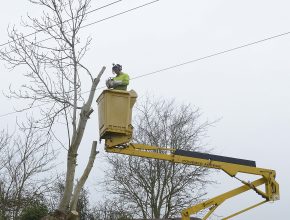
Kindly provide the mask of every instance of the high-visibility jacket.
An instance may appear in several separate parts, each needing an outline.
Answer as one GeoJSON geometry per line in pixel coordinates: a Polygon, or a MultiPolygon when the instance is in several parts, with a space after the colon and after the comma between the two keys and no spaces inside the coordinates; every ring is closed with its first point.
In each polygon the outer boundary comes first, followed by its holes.
{"type": "Polygon", "coordinates": [[[121,72],[120,73],[120,74],[112,79],[115,81],[121,81],[122,83],[122,84],[115,87],[114,88],[114,89],[121,90],[127,90],[127,85],[128,87],[129,81],[130,79],[128,74],[121,72]]]}

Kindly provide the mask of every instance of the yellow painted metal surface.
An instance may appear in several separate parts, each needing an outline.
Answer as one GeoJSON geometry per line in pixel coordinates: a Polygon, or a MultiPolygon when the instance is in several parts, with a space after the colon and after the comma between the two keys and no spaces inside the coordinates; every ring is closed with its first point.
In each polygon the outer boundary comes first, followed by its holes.
{"type": "Polygon", "coordinates": [[[279,200],[279,184],[275,181],[276,172],[273,170],[236,164],[235,164],[192,157],[183,156],[174,154],[175,149],[139,144],[129,143],[126,147],[111,146],[110,148],[106,147],[107,152],[136,156],[169,161],[174,163],[178,163],[199,166],[222,170],[231,176],[236,176],[237,173],[244,173],[256,176],[260,176],[261,178],[251,182],[240,181],[243,185],[206,201],[188,208],[182,212],[182,220],[189,220],[191,215],[193,215],[209,209],[207,214],[201,220],[207,220],[211,216],[215,209],[219,207],[224,201],[250,190],[254,190],[263,200],[262,202],[247,208],[231,215],[224,219],[229,219],[233,217],[267,202],[279,200]],[[265,192],[257,188],[259,186],[264,186],[265,192]]]}
{"type": "Polygon", "coordinates": [[[134,90],[129,91],[115,90],[104,90],[98,98],[97,101],[98,105],[99,125],[99,133],[101,139],[111,139],[115,137],[131,136],[133,128],[131,124],[132,116],[132,110],[133,106],[136,102],[137,94],[134,90]]]}

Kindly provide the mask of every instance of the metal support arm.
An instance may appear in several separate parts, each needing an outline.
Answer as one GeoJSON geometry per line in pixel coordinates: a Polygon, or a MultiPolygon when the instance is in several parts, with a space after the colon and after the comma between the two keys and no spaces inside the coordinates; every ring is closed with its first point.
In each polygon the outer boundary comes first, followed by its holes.
{"type": "Polygon", "coordinates": [[[179,152],[179,150],[169,148],[165,148],[140,144],[131,144],[119,146],[112,146],[112,142],[106,142],[106,151],[108,152],[143,157],[156,159],[169,161],[174,163],[178,163],[199,166],[222,170],[232,177],[235,177],[237,173],[246,173],[261,176],[261,178],[252,182],[248,182],[240,180],[244,185],[220,195],[201,203],[184,210],[182,213],[182,220],[189,220],[191,215],[195,214],[205,209],[209,209],[209,211],[202,220],[205,220],[226,200],[245,192],[249,190],[253,190],[262,197],[264,201],[255,205],[238,212],[224,219],[228,219],[251,209],[268,201],[274,201],[279,199],[279,185],[275,179],[276,174],[274,170],[271,170],[255,167],[255,162],[233,158],[219,156],[194,152],[189,152],[185,151],[179,152]],[[265,184],[265,193],[256,187],[265,184]]]}

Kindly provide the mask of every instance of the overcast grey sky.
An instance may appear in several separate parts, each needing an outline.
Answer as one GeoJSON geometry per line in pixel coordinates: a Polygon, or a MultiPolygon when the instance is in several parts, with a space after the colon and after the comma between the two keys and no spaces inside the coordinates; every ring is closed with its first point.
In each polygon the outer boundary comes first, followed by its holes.
{"type": "MultiPolygon", "coordinates": [[[[282,37],[173,69],[137,79],[131,81],[130,88],[136,90],[140,97],[148,93],[156,96],[174,98],[179,102],[189,103],[202,109],[204,119],[212,120],[222,118],[209,132],[208,142],[216,154],[254,160],[257,162],[257,166],[276,170],[281,189],[281,201],[269,203],[246,213],[234,219],[261,219],[266,220],[281,219],[289,216],[290,188],[289,162],[290,152],[290,61],[290,34],[282,37]]],[[[143,8],[89,27],[83,30],[83,34],[90,34],[93,38],[91,48],[85,61],[88,67],[98,72],[103,64],[110,69],[113,61],[122,64],[124,71],[134,77],[212,54],[282,33],[290,31],[290,2],[286,0],[231,1],[227,0],[208,1],[176,0],[163,0],[143,8]]],[[[7,41],[6,26],[19,23],[21,16],[39,14],[39,10],[24,0],[2,1],[0,25],[2,31],[0,35],[0,44],[7,41]]],[[[145,3],[150,0],[125,0],[120,3],[90,15],[88,23],[92,22],[145,3]]],[[[22,79],[21,75],[25,69],[10,72],[1,64],[0,84],[4,91],[10,83],[18,85],[22,79]]],[[[216,211],[220,215],[226,215],[230,209],[239,207],[239,204],[251,205],[258,196],[249,195],[233,202],[228,202],[226,207],[216,211]]],[[[222,183],[209,190],[212,196],[231,189],[231,183],[236,181],[227,176],[223,178],[215,177],[222,183]],[[225,184],[223,179],[228,179],[225,184]]],[[[9,101],[0,95],[1,105],[0,115],[14,111],[13,106],[22,104],[9,101]]],[[[88,144],[93,138],[97,139],[97,124],[95,116],[90,122],[86,135],[88,144]]],[[[95,182],[101,174],[99,160],[88,182],[88,186],[95,186],[95,182]]],[[[22,118],[23,114],[1,117],[1,128],[12,127],[11,122],[15,117],[22,118]]],[[[94,0],[91,8],[96,8],[113,1],[98,1],[94,0]]],[[[112,74],[108,69],[101,82],[104,86],[105,79],[112,74]]],[[[84,156],[88,153],[84,148],[80,154],[84,156]]]]}

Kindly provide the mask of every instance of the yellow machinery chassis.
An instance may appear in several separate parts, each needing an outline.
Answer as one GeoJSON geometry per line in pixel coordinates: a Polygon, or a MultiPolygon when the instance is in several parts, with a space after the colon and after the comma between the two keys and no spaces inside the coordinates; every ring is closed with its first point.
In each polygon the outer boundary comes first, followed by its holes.
{"type": "Polygon", "coordinates": [[[256,167],[256,165],[254,161],[240,159],[196,152],[167,148],[158,147],[139,144],[128,143],[126,144],[118,138],[112,138],[110,139],[106,139],[105,146],[106,144],[105,150],[108,152],[156,159],[169,161],[174,163],[178,163],[198,166],[222,170],[230,176],[239,180],[243,185],[239,187],[186,209],[182,211],[182,220],[190,220],[190,216],[198,213],[203,210],[208,209],[208,211],[203,218],[203,220],[207,220],[219,206],[226,200],[250,190],[254,190],[259,195],[263,198],[263,201],[233,214],[227,217],[223,218],[223,220],[229,219],[251,209],[252,209],[269,201],[279,200],[279,184],[275,181],[276,172],[273,170],[265,169],[256,167]],[[239,173],[245,173],[260,176],[260,178],[254,181],[250,182],[243,181],[235,176],[239,173]],[[263,191],[257,188],[257,186],[265,185],[265,190],[263,191]]]}

